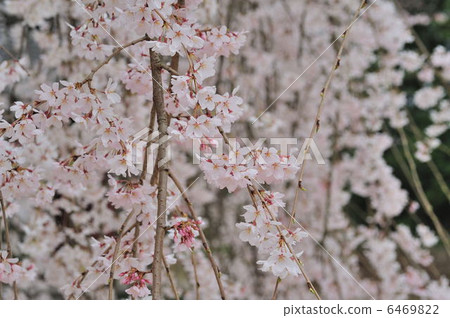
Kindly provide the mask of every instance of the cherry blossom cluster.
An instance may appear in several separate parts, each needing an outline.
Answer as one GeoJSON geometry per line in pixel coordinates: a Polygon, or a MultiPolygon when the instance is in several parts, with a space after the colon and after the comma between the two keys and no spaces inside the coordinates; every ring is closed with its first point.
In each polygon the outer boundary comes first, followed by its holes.
{"type": "Polygon", "coordinates": [[[114,47],[110,45],[102,43],[102,39],[109,25],[108,21],[100,21],[92,20],[88,23],[86,23],[79,27],[74,28],[70,33],[72,41],[72,45],[80,49],[77,51],[81,58],[85,58],[89,60],[102,60],[107,56],[111,54],[114,47]]]}
{"type": "Polygon", "coordinates": [[[279,209],[285,209],[285,204],[282,200],[283,194],[276,192],[264,192],[264,202],[259,203],[256,207],[252,205],[243,206],[246,211],[243,215],[245,222],[235,224],[240,231],[239,237],[242,241],[247,242],[251,245],[257,247],[261,255],[268,259],[260,260],[256,263],[262,265],[261,270],[265,272],[270,271],[274,275],[283,279],[289,275],[296,276],[300,274],[298,259],[304,252],[299,252],[293,255],[293,252],[287,244],[293,246],[309,235],[299,228],[292,231],[287,228],[280,229],[281,224],[277,219],[279,213],[279,209]]]}
{"type": "Polygon", "coordinates": [[[27,76],[26,72],[21,63],[24,63],[24,61],[8,61],[6,60],[0,63],[0,93],[3,92],[6,87],[18,82],[22,79],[27,76]]]}
{"type": "Polygon", "coordinates": [[[4,250],[0,250],[0,282],[11,285],[18,281],[22,281],[33,280],[35,275],[34,267],[33,263],[27,266],[24,266],[24,264],[20,264],[18,258],[8,258],[8,252],[4,250]]]}
{"type": "Polygon", "coordinates": [[[146,272],[141,272],[134,268],[133,268],[127,272],[123,272],[118,275],[124,278],[120,282],[125,285],[134,285],[127,289],[126,293],[136,298],[142,298],[150,295],[150,291],[147,287],[147,284],[151,284],[150,283],[149,279],[145,278],[146,272]]]}
{"type": "Polygon", "coordinates": [[[241,98],[235,95],[237,90],[233,91],[231,96],[227,93],[223,95],[216,94],[216,88],[212,86],[201,87],[197,93],[192,89],[193,85],[200,83],[206,78],[213,76],[214,72],[209,71],[208,69],[213,69],[215,61],[214,57],[198,61],[200,67],[195,64],[194,69],[198,68],[194,76],[175,76],[171,83],[173,83],[172,90],[176,97],[168,100],[168,111],[175,116],[192,111],[195,115],[174,120],[171,126],[172,135],[192,138],[213,137],[217,135],[217,128],[222,127],[228,132],[231,124],[237,120],[242,114],[242,110],[240,106],[243,102],[241,98]]]}
{"type": "Polygon", "coordinates": [[[168,223],[170,227],[168,232],[169,238],[173,239],[175,247],[175,250],[192,249],[196,244],[196,238],[199,234],[198,227],[202,225],[202,221],[197,219],[197,221],[189,219],[185,217],[175,217],[168,223]]]}
{"type": "Polygon", "coordinates": [[[122,208],[126,211],[131,211],[134,207],[142,211],[147,212],[154,211],[155,207],[154,202],[156,187],[146,184],[134,183],[127,181],[119,181],[111,177],[110,176],[109,182],[111,189],[107,194],[109,202],[111,202],[116,209],[122,208]]]}
{"type": "Polygon", "coordinates": [[[250,184],[253,179],[259,183],[273,184],[292,178],[299,169],[299,165],[297,159],[294,155],[282,155],[277,149],[264,147],[256,149],[251,149],[248,147],[241,147],[239,143],[235,143],[232,148],[229,154],[216,155],[212,155],[201,157],[200,168],[204,171],[206,180],[220,188],[227,188],[230,193],[239,188],[243,188],[250,184]]]}

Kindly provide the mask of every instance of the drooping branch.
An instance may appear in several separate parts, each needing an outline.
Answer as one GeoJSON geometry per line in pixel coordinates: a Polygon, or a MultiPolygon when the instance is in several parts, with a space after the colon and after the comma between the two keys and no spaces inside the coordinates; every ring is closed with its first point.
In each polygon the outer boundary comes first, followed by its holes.
{"type": "Polygon", "coordinates": [[[449,235],[435,213],[433,207],[428,199],[426,195],[419,177],[414,159],[409,149],[408,142],[406,135],[402,127],[398,129],[403,149],[409,168],[411,174],[411,178],[420,202],[428,216],[429,216],[439,236],[442,241],[446,251],[450,258],[450,242],[449,235]]]}
{"type": "MultiPolygon", "coordinates": [[[[307,283],[308,288],[315,296],[319,301],[321,298],[302,265],[301,261],[295,255],[292,248],[285,238],[281,231],[281,229],[278,225],[276,226],[278,233],[279,231],[280,236],[285,243],[288,249],[295,259],[295,261],[307,283]]],[[[250,186],[250,184],[253,184],[253,180],[248,177],[245,178],[249,181],[247,188],[249,195],[252,200],[254,206],[257,210],[257,204],[255,199],[255,193],[257,193],[262,203],[264,208],[270,216],[273,221],[278,222],[276,218],[267,206],[267,205],[261,194],[259,189],[255,186],[250,186]]],[[[224,141],[231,149],[231,150],[236,151],[230,141],[227,135],[220,126],[218,128],[219,132],[222,136],[224,141]]],[[[274,291],[274,294],[277,294],[277,286],[274,291]]],[[[277,276],[277,284],[279,284],[278,280],[277,276]]],[[[292,218],[292,215],[289,216],[292,218]]]]}
{"type": "MultiPolygon", "coordinates": [[[[311,129],[309,137],[306,142],[304,150],[304,155],[307,154],[311,145],[311,142],[317,133],[320,127],[320,123],[321,117],[325,102],[326,97],[331,83],[334,77],[336,71],[339,67],[341,63],[341,59],[343,50],[347,41],[350,31],[353,25],[359,17],[361,10],[367,5],[367,0],[362,0],[351,21],[351,22],[342,35],[341,35],[343,39],[339,47],[337,55],[329,73],[327,79],[323,88],[320,95],[320,100],[314,122],[311,129]]],[[[307,160],[303,160],[298,176],[298,180],[293,204],[292,208],[290,224],[292,224],[295,217],[296,211],[296,207],[300,191],[303,189],[303,176],[307,160]]]]}
{"type": "MultiPolygon", "coordinates": [[[[294,259],[296,264],[298,267],[302,275],[306,279],[306,284],[310,292],[313,293],[317,300],[322,300],[317,290],[304,269],[302,262],[298,258],[295,253],[291,245],[287,240],[283,233],[281,228],[279,225],[275,225],[275,226],[282,241],[294,259]]],[[[260,190],[254,185],[247,187],[249,193],[254,206],[257,210],[258,207],[255,196],[255,194],[262,204],[267,213],[270,217],[272,221],[278,223],[277,219],[267,205],[265,200],[262,195],[260,190]]]]}
{"type": "MultiPolygon", "coordinates": [[[[433,158],[430,158],[426,163],[430,169],[443,194],[444,194],[448,201],[450,202],[450,190],[442,174],[436,164],[433,160],[433,158]]],[[[424,137],[421,131],[415,122],[413,117],[411,113],[408,110],[408,116],[411,129],[417,140],[420,140],[424,138],[424,137]]]]}
{"type": "Polygon", "coordinates": [[[113,299],[114,289],[113,291],[114,279],[114,275],[116,268],[116,263],[119,256],[121,241],[125,232],[126,225],[127,225],[130,219],[134,216],[135,212],[134,210],[127,215],[119,230],[118,235],[115,246],[112,259],[112,263],[110,267],[109,280],[108,279],[109,288],[108,299],[111,300],[113,299]]]}
{"type": "MultiPolygon", "coordinates": [[[[212,252],[208,243],[205,235],[203,231],[199,225],[198,227],[199,235],[208,258],[213,269],[222,299],[225,300],[226,296],[221,279],[221,272],[212,254],[212,252]]],[[[188,208],[190,213],[193,220],[198,223],[198,218],[196,213],[191,202],[187,196],[183,187],[180,182],[173,173],[169,170],[169,177],[170,177],[181,194],[188,208]]]]}

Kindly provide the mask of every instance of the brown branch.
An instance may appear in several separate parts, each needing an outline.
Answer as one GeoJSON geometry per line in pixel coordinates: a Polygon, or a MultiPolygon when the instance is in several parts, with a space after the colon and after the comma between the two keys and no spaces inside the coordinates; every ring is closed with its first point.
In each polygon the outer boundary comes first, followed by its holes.
{"type": "Polygon", "coordinates": [[[277,298],[278,292],[278,288],[281,281],[281,278],[279,277],[277,277],[273,293],[272,298],[272,300],[276,300],[277,298]]]}
{"type": "Polygon", "coordinates": [[[153,278],[152,299],[156,300],[161,299],[161,282],[163,241],[165,232],[165,219],[163,215],[166,211],[167,195],[168,163],[166,158],[167,148],[167,136],[168,120],[164,105],[164,101],[161,71],[159,55],[150,49],[150,61],[152,74],[153,92],[153,106],[156,110],[159,135],[159,140],[164,141],[159,144],[157,160],[158,172],[158,188],[157,199],[158,203],[154,255],[152,270],[153,278]]]}

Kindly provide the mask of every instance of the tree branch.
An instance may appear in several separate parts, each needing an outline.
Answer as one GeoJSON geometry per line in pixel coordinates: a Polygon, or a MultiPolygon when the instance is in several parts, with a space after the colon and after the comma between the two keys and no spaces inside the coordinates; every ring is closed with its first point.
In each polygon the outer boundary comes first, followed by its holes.
{"type": "Polygon", "coordinates": [[[152,74],[153,90],[153,106],[156,110],[158,126],[160,144],[159,144],[157,160],[158,170],[158,188],[157,199],[158,203],[154,255],[152,270],[153,277],[152,298],[155,300],[161,299],[161,287],[162,257],[163,242],[165,231],[165,218],[163,215],[166,211],[167,195],[168,163],[166,159],[167,147],[167,136],[168,120],[164,105],[164,96],[159,55],[150,49],[150,61],[152,74]]]}

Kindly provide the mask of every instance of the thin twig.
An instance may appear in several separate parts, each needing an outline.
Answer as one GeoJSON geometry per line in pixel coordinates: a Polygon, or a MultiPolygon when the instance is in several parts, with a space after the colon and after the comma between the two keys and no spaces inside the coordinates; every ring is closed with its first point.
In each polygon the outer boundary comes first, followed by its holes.
{"type": "MultiPolygon", "coordinates": [[[[73,282],[72,284],[77,284],[75,285],[77,288],[81,288],[81,283],[84,281],[88,274],[90,270],[88,269],[87,269],[81,273],[73,282]]],[[[105,249],[105,251],[100,255],[105,255],[109,252],[112,247],[112,245],[105,249]]],[[[69,300],[76,299],[73,292],[66,298],[69,300]]],[[[92,268],[98,263],[98,259],[91,263],[90,268],[92,268]]]]}
{"type": "Polygon", "coordinates": [[[169,265],[168,265],[163,251],[162,256],[162,258],[166,273],[169,279],[170,284],[176,300],[179,300],[179,296],[175,285],[173,277],[171,273],[169,265]]]}
{"type": "MultiPolygon", "coordinates": [[[[320,122],[321,116],[325,102],[326,97],[331,83],[336,71],[340,67],[342,53],[348,38],[351,28],[358,18],[361,11],[367,3],[367,0],[362,0],[357,11],[355,13],[353,17],[351,22],[342,35],[343,39],[338,50],[336,57],[320,95],[320,100],[317,111],[315,119],[310,132],[309,139],[307,139],[304,150],[305,155],[308,153],[312,140],[319,130],[320,126],[320,122]]],[[[291,214],[290,225],[295,217],[296,211],[296,207],[300,191],[303,190],[303,176],[307,160],[303,160],[298,177],[297,185],[291,214]]]]}
{"type": "MultiPolygon", "coordinates": [[[[13,254],[12,253],[12,249],[10,237],[9,226],[6,214],[6,210],[2,193],[1,189],[0,191],[0,203],[2,211],[3,224],[5,229],[5,238],[7,249],[7,258],[12,258],[13,254]]],[[[14,300],[18,300],[18,295],[17,286],[16,282],[13,283],[14,300]]]]}
{"type": "Polygon", "coordinates": [[[125,228],[130,219],[134,216],[135,212],[136,211],[131,211],[127,216],[121,226],[119,231],[118,236],[114,250],[112,260],[112,265],[110,266],[110,270],[108,284],[109,282],[109,288],[108,299],[111,300],[113,299],[113,294],[114,288],[113,290],[114,280],[114,275],[116,268],[116,263],[120,249],[121,241],[125,232],[125,228]]]}
{"type": "Polygon", "coordinates": [[[160,63],[158,66],[163,69],[167,71],[172,75],[176,75],[178,76],[179,74],[177,70],[173,68],[171,67],[173,66],[169,66],[163,63],[160,63]]]}
{"type": "Polygon", "coordinates": [[[281,278],[279,277],[277,277],[274,289],[272,296],[272,300],[276,300],[277,299],[278,289],[279,285],[281,281],[281,278]]]}
{"type": "MultiPolygon", "coordinates": [[[[442,174],[435,163],[431,157],[426,163],[430,169],[443,193],[446,197],[449,202],[450,200],[450,190],[446,183],[442,174]]],[[[411,113],[408,111],[409,122],[416,139],[420,140],[424,138],[424,137],[421,131],[415,122],[413,117],[411,113]]]]}
{"type": "Polygon", "coordinates": [[[444,245],[446,252],[450,258],[450,242],[447,231],[445,229],[437,216],[434,211],[433,207],[429,201],[426,195],[419,177],[414,159],[410,151],[407,138],[403,128],[398,129],[404,152],[411,174],[412,180],[417,191],[419,201],[420,201],[425,211],[430,218],[433,223],[436,230],[444,245]]]}
{"type": "Polygon", "coordinates": [[[31,76],[31,75],[29,71],[20,63],[19,59],[18,59],[7,49],[2,45],[0,45],[0,49],[4,51],[9,57],[23,69],[30,78],[31,76]]]}
{"type": "Polygon", "coordinates": [[[331,212],[332,194],[332,189],[334,178],[334,168],[338,159],[338,148],[337,150],[338,140],[339,136],[338,129],[339,116],[337,116],[333,126],[332,147],[332,151],[331,160],[328,173],[327,182],[328,184],[326,192],[325,212],[324,214],[323,227],[324,227],[322,236],[321,240],[321,244],[323,245],[327,244],[325,242],[327,236],[329,232],[329,216],[331,212]]]}
{"type": "Polygon", "coordinates": [[[196,260],[195,257],[195,253],[193,249],[191,252],[191,261],[193,268],[195,282],[195,286],[196,298],[198,301],[200,298],[200,292],[199,294],[200,285],[198,277],[196,260]]]}
{"type": "Polygon", "coordinates": [[[435,177],[438,184],[441,189],[442,193],[446,196],[447,199],[450,203],[450,190],[446,183],[442,174],[433,160],[430,160],[426,162],[426,163],[435,177]]]}

